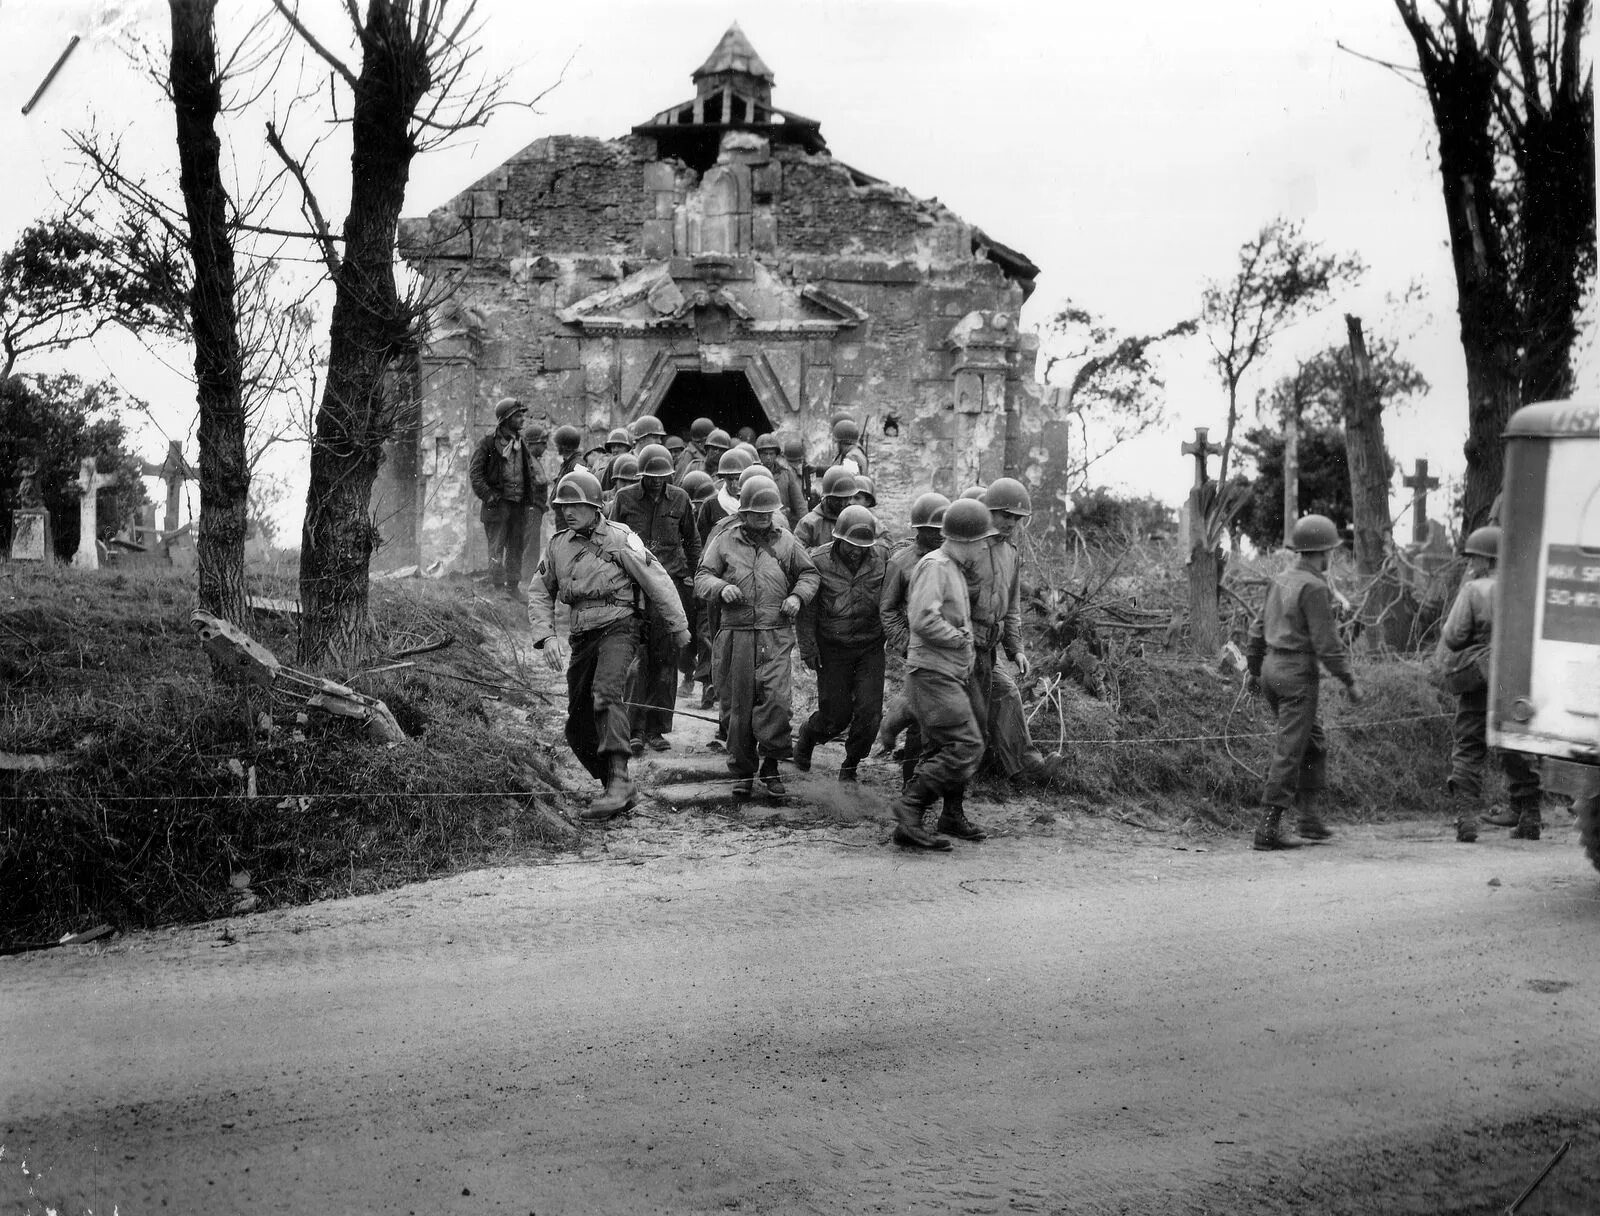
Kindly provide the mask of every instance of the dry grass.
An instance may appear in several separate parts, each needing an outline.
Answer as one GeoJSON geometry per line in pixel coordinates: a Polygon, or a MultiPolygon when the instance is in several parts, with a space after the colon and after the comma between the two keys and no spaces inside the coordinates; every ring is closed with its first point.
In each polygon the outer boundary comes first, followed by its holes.
{"type": "MultiPolygon", "coordinates": [[[[373,616],[392,649],[448,633],[456,644],[415,661],[441,675],[424,675],[415,667],[376,674],[328,673],[386,701],[413,741],[394,747],[372,743],[347,723],[315,716],[298,730],[291,705],[216,683],[190,628],[191,580],[170,572],[77,572],[68,568],[40,569],[0,566],[0,751],[69,756],[73,767],[47,772],[0,772],[0,947],[47,940],[101,921],[129,927],[214,917],[233,907],[243,881],[262,907],[365,892],[465,867],[543,854],[559,843],[535,805],[556,806],[552,750],[527,732],[506,733],[490,717],[483,683],[507,683],[508,672],[479,646],[486,636],[461,587],[420,582],[373,584],[373,616]],[[252,769],[257,797],[247,797],[252,769]]],[[[286,661],[294,654],[288,619],[261,617],[253,634],[286,661]]],[[[532,701],[541,739],[560,738],[549,710],[532,701]]],[[[293,586],[269,578],[253,591],[287,598],[293,586]]]]}

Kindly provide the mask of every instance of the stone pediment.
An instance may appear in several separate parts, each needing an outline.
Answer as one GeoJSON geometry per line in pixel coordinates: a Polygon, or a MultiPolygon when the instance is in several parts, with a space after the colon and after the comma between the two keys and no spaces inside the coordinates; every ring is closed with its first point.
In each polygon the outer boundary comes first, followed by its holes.
{"type": "Polygon", "coordinates": [[[652,263],[612,287],[581,300],[556,314],[562,322],[595,334],[636,334],[695,329],[707,314],[717,314],[733,334],[829,335],[864,322],[866,313],[821,287],[787,282],[755,260],[714,256],[678,258],[652,263]]]}

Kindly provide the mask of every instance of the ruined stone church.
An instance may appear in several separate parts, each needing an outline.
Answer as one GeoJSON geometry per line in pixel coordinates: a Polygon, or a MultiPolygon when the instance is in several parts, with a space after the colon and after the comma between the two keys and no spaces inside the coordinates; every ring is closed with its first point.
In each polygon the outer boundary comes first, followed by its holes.
{"type": "Polygon", "coordinates": [[[727,429],[799,434],[813,460],[825,461],[833,419],[848,414],[860,422],[884,518],[904,522],[908,501],[930,486],[950,495],[1005,473],[1037,480],[1054,438],[1039,415],[1034,336],[1019,332],[1018,315],[1039,271],[1029,260],[934,200],[922,200],[831,157],[817,121],[773,106],[774,75],[735,23],[692,76],[695,96],[652,115],[618,140],[556,135],[536,141],[425,218],[402,221],[400,254],[441,296],[413,384],[420,408],[389,449],[373,505],[385,541],[374,564],[390,568],[413,563],[459,570],[481,564],[483,539],[466,473],[472,445],[493,426],[495,401],[515,394],[547,425],[575,424],[593,447],[613,428],[650,413],[679,435],[701,414],[727,429]]]}

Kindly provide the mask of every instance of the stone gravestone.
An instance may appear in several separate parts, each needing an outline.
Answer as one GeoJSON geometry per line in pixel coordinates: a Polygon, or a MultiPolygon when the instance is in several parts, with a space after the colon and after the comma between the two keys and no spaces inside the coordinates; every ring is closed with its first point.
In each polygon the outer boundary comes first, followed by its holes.
{"type": "Polygon", "coordinates": [[[13,513],[13,527],[10,551],[11,559],[46,562],[52,557],[51,550],[49,514],[42,508],[20,508],[13,513]]]}
{"type": "Polygon", "coordinates": [[[18,491],[19,507],[13,512],[12,535],[9,553],[12,559],[48,562],[53,559],[50,520],[36,486],[36,468],[24,467],[18,491]]]}
{"type": "Polygon", "coordinates": [[[81,495],[79,546],[73,557],[73,565],[80,569],[98,569],[100,565],[98,549],[97,528],[98,522],[97,499],[99,490],[116,483],[118,479],[116,472],[106,474],[96,473],[95,458],[91,456],[82,460],[77,484],[81,495]]]}

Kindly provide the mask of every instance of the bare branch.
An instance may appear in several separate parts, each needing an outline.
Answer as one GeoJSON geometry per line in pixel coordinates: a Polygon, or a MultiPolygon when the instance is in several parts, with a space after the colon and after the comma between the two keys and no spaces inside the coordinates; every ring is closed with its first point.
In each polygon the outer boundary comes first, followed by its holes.
{"type": "MultiPolygon", "coordinates": [[[[306,44],[344,79],[352,90],[359,91],[359,83],[356,76],[345,63],[325,47],[300,20],[296,10],[290,8],[284,0],[273,0],[274,6],[306,44]]],[[[347,0],[346,7],[351,20],[357,30],[361,29],[361,20],[353,0],[347,0]]]]}
{"type": "Polygon", "coordinates": [[[300,186],[304,211],[311,223],[331,277],[337,279],[341,265],[338,252],[334,245],[329,226],[321,211],[320,206],[307,178],[302,165],[294,159],[284,146],[273,123],[269,121],[266,125],[267,141],[300,186]]]}

